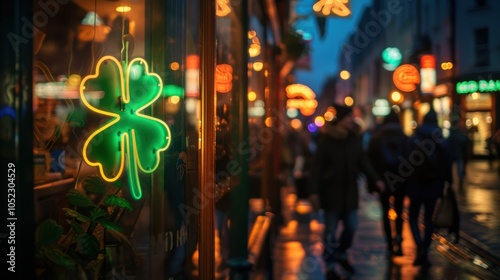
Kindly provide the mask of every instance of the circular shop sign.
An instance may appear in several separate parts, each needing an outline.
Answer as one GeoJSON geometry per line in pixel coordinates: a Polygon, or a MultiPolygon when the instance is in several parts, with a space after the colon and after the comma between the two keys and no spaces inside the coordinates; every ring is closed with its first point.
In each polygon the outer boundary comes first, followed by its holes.
{"type": "Polygon", "coordinates": [[[395,69],[393,76],[393,81],[396,87],[400,90],[406,92],[411,92],[417,89],[417,86],[420,82],[420,76],[418,71],[416,67],[410,64],[404,64],[395,69]]]}

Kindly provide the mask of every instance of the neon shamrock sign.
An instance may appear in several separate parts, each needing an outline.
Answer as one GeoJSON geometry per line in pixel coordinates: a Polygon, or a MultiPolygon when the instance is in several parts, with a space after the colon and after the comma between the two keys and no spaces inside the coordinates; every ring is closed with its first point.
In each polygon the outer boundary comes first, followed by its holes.
{"type": "Polygon", "coordinates": [[[160,162],[160,153],[169,147],[171,140],[171,133],[169,127],[161,120],[147,115],[142,112],[157,100],[161,94],[163,85],[160,77],[154,73],[149,73],[146,61],[138,57],[127,63],[121,63],[115,58],[111,56],[104,56],[97,62],[96,73],[85,77],[80,86],[80,97],[87,108],[103,116],[109,117],[108,121],[94,131],[85,142],[83,148],[83,158],[87,164],[98,168],[103,179],[110,182],[114,182],[120,178],[125,168],[132,198],[139,199],[143,196],[139,178],[139,170],[145,173],[151,173],[156,170],[160,162]],[[85,95],[85,91],[103,91],[105,96],[96,104],[91,104],[85,95]]]}

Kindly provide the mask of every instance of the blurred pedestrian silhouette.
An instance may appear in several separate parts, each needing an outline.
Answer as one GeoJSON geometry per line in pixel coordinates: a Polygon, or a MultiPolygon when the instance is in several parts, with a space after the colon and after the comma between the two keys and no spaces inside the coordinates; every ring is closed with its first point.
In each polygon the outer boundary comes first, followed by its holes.
{"type": "Polygon", "coordinates": [[[417,253],[414,262],[415,266],[429,266],[428,253],[432,239],[431,239],[434,229],[433,216],[438,199],[443,195],[445,184],[451,184],[452,180],[451,173],[451,159],[449,153],[448,140],[443,137],[441,128],[437,125],[437,113],[432,109],[423,117],[423,122],[420,126],[416,128],[414,135],[410,139],[410,152],[404,156],[404,166],[401,170],[400,175],[407,175],[402,172],[409,173],[407,189],[407,193],[410,199],[409,212],[409,222],[417,248],[417,253]],[[423,205],[423,220],[424,224],[423,237],[419,227],[419,215],[423,205]]]}
{"type": "Polygon", "coordinates": [[[335,118],[331,122],[327,122],[320,133],[311,171],[310,198],[315,209],[321,208],[325,210],[324,257],[327,267],[327,278],[332,280],[336,277],[334,266],[335,262],[339,263],[347,272],[354,274],[354,270],[347,257],[347,250],[351,247],[358,222],[357,212],[358,206],[358,192],[357,179],[360,171],[364,172],[367,177],[383,192],[384,186],[383,182],[378,177],[374,169],[371,165],[363,150],[359,126],[354,121],[352,108],[334,104],[335,118]],[[337,242],[337,226],[341,220],[343,225],[339,240],[337,242]]]}
{"type": "Polygon", "coordinates": [[[404,154],[408,154],[409,144],[409,137],[404,134],[400,121],[398,113],[392,109],[390,114],[385,117],[380,127],[372,135],[371,140],[368,146],[368,156],[372,164],[380,177],[383,178],[386,186],[385,190],[381,192],[369,182],[368,183],[370,192],[378,192],[382,208],[382,219],[384,232],[387,244],[387,256],[403,256],[401,245],[402,241],[402,232],[403,222],[402,217],[405,192],[405,180],[395,180],[394,175],[398,176],[400,161],[399,157],[404,154]],[[395,227],[393,231],[389,214],[391,207],[397,215],[395,221],[395,227]],[[393,197],[392,208],[391,205],[391,197],[393,197]]]}
{"type": "Polygon", "coordinates": [[[463,188],[464,179],[465,177],[466,159],[468,152],[468,146],[472,143],[460,126],[460,120],[458,116],[453,116],[451,120],[451,126],[449,136],[449,146],[452,163],[455,167],[458,176],[459,182],[459,189],[463,188]]]}

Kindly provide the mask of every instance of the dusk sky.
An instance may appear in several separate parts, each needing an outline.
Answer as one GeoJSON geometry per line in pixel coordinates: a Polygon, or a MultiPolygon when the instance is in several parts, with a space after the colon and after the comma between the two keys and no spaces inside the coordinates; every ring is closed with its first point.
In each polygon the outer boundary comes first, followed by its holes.
{"type": "Polygon", "coordinates": [[[326,21],[326,31],[324,37],[320,38],[318,27],[312,7],[319,0],[297,0],[297,13],[301,15],[310,15],[296,21],[294,27],[312,34],[311,53],[311,70],[306,70],[298,69],[295,71],[296,77],[296,82],[304,84],[310,87],[317,95],[321,95],[321,90],[326,79],[338,73],[339,71],[337,63],[340,50],[342,43],[345,42],[349,34],[353,32],[356,25],[365,7],[371,4],[372,0],[350,0],[351,16],[347,18],[328,17],[326,21]]]}

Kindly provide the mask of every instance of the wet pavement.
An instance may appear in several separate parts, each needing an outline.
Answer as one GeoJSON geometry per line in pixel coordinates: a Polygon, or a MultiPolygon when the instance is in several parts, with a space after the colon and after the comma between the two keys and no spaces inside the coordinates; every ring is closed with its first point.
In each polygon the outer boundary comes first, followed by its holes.
{"type": "MultiPolygon", "coordinates": [[[[385,256],[385,244],[381,220],[381,212],[377,197],[366,192],[366,188],[361,184],[360,195],[359,224],[353,245],[348,252],[348,257],[355,269],[355,273],[351,275],[343,270],[340,266],[335,268],[338,275],[345,279],[467,279],[500,279],[500,211],[500,186],[497,163],[490,167],[487,161],[476,160],[468,162],[467,175],[463,189],[455,187],[461,213],[460,243],[452,245],[453,236],[448,236],[445,229],[435,234],[429,257],[432,264],[428,269],[413,265],[416,249],[407,221],[404,225],[403,238],[403,256],[389,259],[385,256]]],[[[325,267],[322,258],[324,248],[321,239],[324,226],[321,222],[321,215],[313,214],[307,200],[297,200],[293,187],[284,187],[282,191],[284,224],[274,245],[273,256],[273,279],[325,279],[325,267]]],[[[408,205],[408,200],[404,203],[408,205]]]]}

